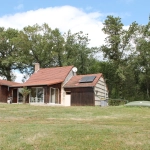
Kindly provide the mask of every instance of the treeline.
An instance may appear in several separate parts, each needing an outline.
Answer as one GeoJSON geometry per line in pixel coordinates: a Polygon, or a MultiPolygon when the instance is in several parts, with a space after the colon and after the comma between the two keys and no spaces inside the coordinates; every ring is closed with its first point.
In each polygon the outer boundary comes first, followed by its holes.
{"type": "MultiPolygon", "coordinates": [[[[100,47],[89,47],[90,38],[89,40],[88,35],[89,34],[85,34],[81,31],[77,33],[71,33],[70,29],[67,33],[61,33],[57,28],[53,30],[46,24],[41,25],[36,24],[32,26],[25,27],[21,30],[11,28],[5,29],[4,27],[0,27],[0,76],[5,78],[8,80],[14,80],[15,77],[12,71],[14,69],[18,69],[22,73],[29,75],[33,74],[34,67],[33,63],[39,63],[42,68],[57,66],[62,66],[73,65],[78,68],[78,74],[98,73],[101,72],[104,76],[108,86],[110,98],[125,99],[132,101],[133,100],[150,100],[150,94],[149,96],[150,86],[150,21],[145,25],[139,25],[134,21],[126,30],[119,17],[107,16],[107,17],[103,24],[104,24],[103,31],[107,36],[105,40],[105,44],[100,47]],[[98,58],[98,53],[103,53],[103,58],[98,58]]],[[[24,79],[27,77],[25,75],[24,79]]]]}

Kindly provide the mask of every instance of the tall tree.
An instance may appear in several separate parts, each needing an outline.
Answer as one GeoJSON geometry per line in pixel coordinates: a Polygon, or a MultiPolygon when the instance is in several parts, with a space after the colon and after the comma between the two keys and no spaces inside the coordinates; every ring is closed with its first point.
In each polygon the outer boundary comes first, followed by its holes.
{"type": "Polygon", "coordinates": [[[61,57],[63,52],[62,51],[63,39],[58,29],[53,30],[46,24],[42,24],[44,25],[40,26],[37,24],[36,24],[32,26],[23,27],[25,28],[21,31],[20,32],[18,39],[16,39],[16,45],[18,49],[18,54],[19,58],[18,59],[22,67],[20,67],[20,71],[23,73],[24,72],[30,74],[34,73],[33,72],[33,64],[35,63],[39,63],[42,68],[44,68],[54,66],[62,66],[62,57],[61,57]]]}
{"type": "Polygon", "coordinates": [[[53,30],[51,36],[52,36],[51,39],[52,37],[52,42],[54,46],[52,47],[54,55],[53,54],[54,60],[54,66],[63,66],[64,60],[64,54],[65,46],[64,48],[65,43],[63,42],[65,42],[63,37],[60,32],[59,29],[55,28],[57,29],[53,30]]]}
{"type": "Polygon", "coordinates": [[[90,65],[89,61],[93,54],[93,52],[95,48],[91,48],[88,46],[89,42],[88,34],[84,34],[82,31],[72,34],[70,30],[64,35],[65,41],[65,64],[68,65],[73,65],[77,67],[78,69],[78,74],[86,74],[88,71],[90,65]]]}
{"type": "Polygon", "coordinates": [[[105,40],[106,45],[101,46],[101,50],[103,53],[105,58],[109,59],[107,60],[113,63],[113,67],[115,68],[114,77],[115,75],[114,82],[114,97],[119,98],[117,97],[122,97],[123,87],[123,83],[126,79],[126,77],[124,73],[125,71],[126,64],[128,59],[128,55],[127,51],[131,50],[131,43],[132,37],[136,30],[137,30],[137,26],[136,22],[134,22],[130,25],[128,29],[126,30],[123,28],[124,26],[119,17],[107,16],[106,20],[104,22],[104,28],[102,29],[103,31],[107,36],[105,40]]]}
{"type": "Polygon", "coordinates": [[[17,69],[17,66],[15,61],[15,57],[17,53],[17,50],[14,44],[14,41],[13,41],[17,36],[18,38],[18,30],[10,28],[6,29],[2,27],[0,29],[0,76],[4,77],[5,78],[10,81],[15,79],[15,75],[13,73],[13,69],[17,69]]]}
{"type": "Polygon", "coordinates": [[[136,38],[136,46],[135,57],[134,61],[136,65],[136,70],[138,70],[139,74],[139,78],[141,89],[146,96],[145,98],[149,99],[150,97],[150,19],[147,25],[145,25],[139,26],[138,35],[136,38]]]}

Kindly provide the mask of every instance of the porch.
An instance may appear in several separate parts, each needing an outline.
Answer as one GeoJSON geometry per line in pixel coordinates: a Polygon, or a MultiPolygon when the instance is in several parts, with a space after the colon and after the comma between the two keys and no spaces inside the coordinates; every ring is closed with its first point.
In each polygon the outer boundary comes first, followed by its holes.
{"type": "MultiPolygon", "coordinates": [[[[27,97],[26,102],[26,103],[35,104],[53,104],[51,105],[56,104],[54,105],[59,104],[61,104],[61,86],[60,84],[56,84],[58,85],[48,86],[31,87],[28,87],[28,90],[29,88],[31,92],[30,93],[27,97]]],[[[22,92],[21,92],[23,88],[21,87],[17,87],[19,88],[13,88],[12,91],[12,103],[22,103],[23,101],[23,97],[22,92]]]]}

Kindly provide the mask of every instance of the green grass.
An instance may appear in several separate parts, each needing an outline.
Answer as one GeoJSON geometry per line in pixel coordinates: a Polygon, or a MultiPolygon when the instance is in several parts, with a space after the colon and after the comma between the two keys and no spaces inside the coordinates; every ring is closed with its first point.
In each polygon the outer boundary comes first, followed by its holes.
{"type": "Polygon", "coordinates": [[[13,104],[0,104],[0,150],[135,150],[150,150],[150,108],[144,107],[126,107],[122,106],[106,107],[57,107],[37,106],[13,104]]]}

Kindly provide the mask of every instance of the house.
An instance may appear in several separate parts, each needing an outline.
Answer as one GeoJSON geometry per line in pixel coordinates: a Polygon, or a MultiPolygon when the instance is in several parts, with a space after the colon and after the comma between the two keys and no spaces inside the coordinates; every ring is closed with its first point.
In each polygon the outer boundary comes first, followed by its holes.
{"type": "MultiPolygon", "coordinates": [[[[35,65],[35,71],[25,83],[15,84],[17,83],[11,83],[11,85],[5,87],[9,88],[8,89],[7,93],[5,90],[5,101],[6,103],[6,97],[8,97],[8,95],[13,98],[12,99],[12,103],[21,103],[23,102],[23,98],[21,92],[23,88],[23,87],[27,87],[31,91],[26,100],[27,103],[34,104],[60,105],[66,106],[83,105],[100,105],[101,101],[108,98],[108,91],[103,77],[102,74],[80,75],[76,75],[76,73],[77,69],[75,67],[71,66],[58,67],[46,68],[40,68],[39,64],[37,62],[35,65]]],[[[2,101],[1,99],[0,102],[2,101]]]]}
{"type": "Polygon", "coordinates": [[[104,79],[102,74],[100,72],[99,74],[95,74],[81,75],[77,75],[72,77],[64,86],[64,90],[66,91],[66,95],[68,95],[68,99],[72,100],[70,102],[71,107],[72,106],[82,106],[86,105],[95,106],[97,105],[102,106],[107,106],[108,104],[107,105],[108,94],[108,90],[104,79]]]}
{"type": "Polygon", "coordinates": [[[73,69],[73,66],[58,67],[48,68],[40,68],[39,64],[37,62],[35,65],[35,71],[27,81],[18,85],[13,85],[12,88],[13,89],[12,91],[13,103],[22,103],[23,99],[21,92],[22,88],[25,87],[26,87],[31,90],[31,92],[26,101],[28,103],[53,104],[58,104],[65,105],[65,93],[63,87],[72,77],[75,74],[72,69],[73,69]]]}
{"type": "Polygon", "coordinates": [[[5,80],[1,80],[0,78],[0,102],[7,103],[8,96],[10,95],[10,87],[14,85],[18,84],[18,83],[10,81],[5,80]]]}

